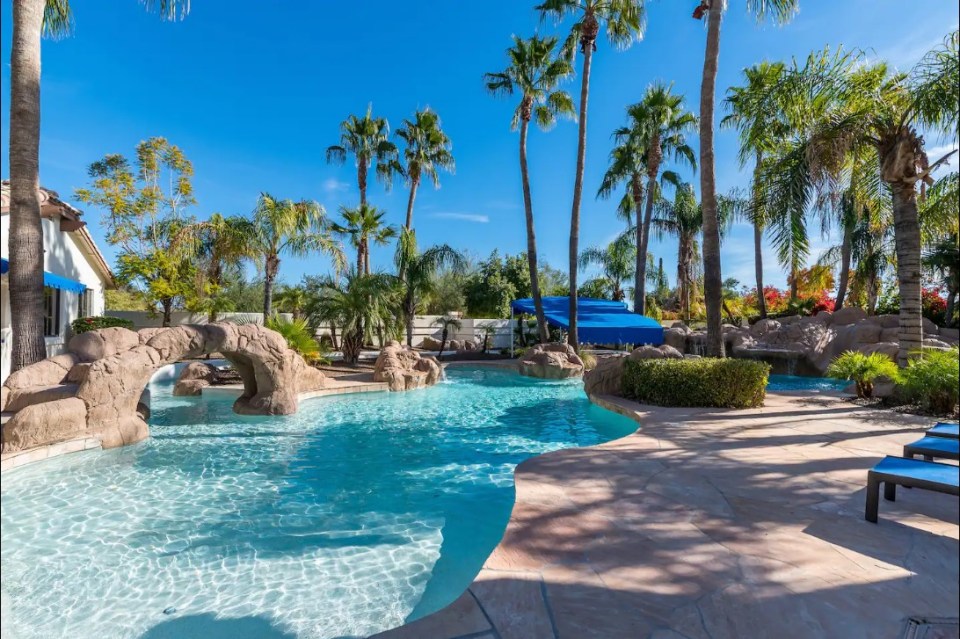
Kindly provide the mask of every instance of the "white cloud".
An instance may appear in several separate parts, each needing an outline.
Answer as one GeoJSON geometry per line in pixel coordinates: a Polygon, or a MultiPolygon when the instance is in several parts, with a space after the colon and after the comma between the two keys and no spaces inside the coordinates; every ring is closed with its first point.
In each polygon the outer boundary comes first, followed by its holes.
{"type": "Polygon", "coordinates": [[[489,216],[482,214],[464,213],[456,212],[437,212],[439,213],[434,213],[429,217],[447,219],[452,219],[470,222],[487,224],[490,221],[489,216]]]}
{"type": "MultiPolygon", "coordinates": [[[[931,163],[935,162],[951,151],[958,149],[958,145],[955,143],[935,147],[926,150],[928,159],[931,163]]],[[[958,155],[956,153],[934,171],[934,175],[945,171],[949,171],[949,167],[953,167],[954,171],[958,163],[958,155]]]]}
{"type": "Polygon", "coordinates": [[[343,192],[350,188],[350,184],[346,182],[340,181],[334,178],[328,178],[322,182],[322,187],[325,192],[329,194],[343,192]]]}

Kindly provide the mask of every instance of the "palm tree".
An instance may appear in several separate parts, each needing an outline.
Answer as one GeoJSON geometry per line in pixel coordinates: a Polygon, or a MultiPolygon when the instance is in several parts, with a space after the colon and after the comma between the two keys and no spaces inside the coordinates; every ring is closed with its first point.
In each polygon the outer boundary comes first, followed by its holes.
{"type": "Polygon", "coordinates": [[[744,70],[745,86],[729,88],[725,102],[730,112],[721,122],[721,127],[732,127],[737,130],[740,138],[739,161],[740,167],[744,168],[751,158],[755,161],[751,191],[751,204],[747,211],[748,218],[753,227],[755,272],[758,307],[761,318],[766,318],[767,312],[764,295],[762,241],[767,215],[763,200],[760,196],[760,182],[759,175],[764,157],[772,153],[788,134],[788,126],[782,116],[781,94],[778,90],[785,68],[782,63],[763,62],[744,70]]]}
{"type": "Polygon", "coordinates": [[[357,362],[364,343],[373,339],[373,327],[380,327],[390,324],[394,317],[396,281],[392,276],[378,273],[367,275],[352,269],[346,274],[342,284],[322,288],[318,303],[323,309],[322,313],[325,317],[334,318],[342,331],[341,349],[346,363],[354,366],[357,362]]]}
{"type": "MultiPolygon", "coordinates": [[[[696,19],[701,19],[705,13],[708,17],[708,26],[701,86],[700,107],[700,178],[702,205],[704,219],[703,230],[704,287],[707,321],[706,351],[708,356],[720,357],[724,356],[724,344],[721,331],[722,283],[720,252],[720,226],[715,177],[714,154],[714,110],[722,15],[726,5],[725,0],[702,0],[692,15],[696,19]]],[[[747,7],[761,20],[770,15],[779,23],[785,23],[797,12],[799,0],[747,0],[747,7]]]]}
{"type": "Polygon", "coordinates": [[[572,100],[568,93],[555,87],[573,72],[571,65],[566,59],[555,57],[554,52],[558,39],[553,37],[541,38],[534,36],[526,41],[514,36],[514,45],[506,51],[511,65],[502,72],[485,74],[484,78],[488,91],[497,95],[512,95],[519,92],[521,98],[512,118],[511,129],[520,129],[519,157],[527,236],[527,258],[540,342],[547,343],[549,337],[543,310],[538,274],[538,257],[527,161],[527,137],[530,120],[534,118],[542,130],[547,130],[554,125],[558,116],[576,117],[572,100]]]}
{"type": "MultiPolygon", "coordinates": [[[[182,246],[196,259],[205,265],[203,273],[207,290],[203,291],[211,300],[216,299],[223,285],[224,273],[226,269],[238,267],[245,259],[254,257],[248,239],[254,229],[249,219],[239,216],[224,216],[219,213],[213,213],[208,220],[192,223],[184,227],[171,243],[172,251],[182,246]]],[[[214,322],[220,309],[214,302],[208,305],[208,321],[214,322]]]]}
{"type": "Polygon", "coordinates": [[[307,292],[303,287],[297,286],[283,286],[274,294],[274,301],[277,311],[291,314],[294,320],[299,320],[303,318],[306,313],[309,301],[309,297],[307,292]]]}
{"type": "Polygon", "coordinates": [[[339,244],[330,237],[323,209],[317,202],[302,200],[297,202],[277,199],[266,193],[261,193],[252,221],[252,233],[248,238],[250,251],[261,261],[264,271],[264,294],[263,311],[265,319],[272,316],[273,287],[283,255],[303,256],[315,251],[326,253],[332,257],[338,269],[343,267],[343,255],[339,244]]]}
{"type": "Polygon", "coordinates": [[[442,358],[443,351],[449,336],[449,331],[452,328],[458,331],[462,328],[462,323],[457,318],[446,316],[436,318],[432,324],[441,327],[441,345],[438,354],[438,360],[442,358]]]}
{"type": "Polygon", "coordinates": [[[372,103],[363,117],[352,115],[340,125],[340,144],[328,147],[326,151],[326,159],[328,163],[343,164],[348,154],[352,154],[356,160],[358,186],[360,193],[360,206],[366,206],[367,178],[370,167],[374,163],[377,177],[388,189],[391,185],[394,173],[403,174],[403,169],[398,160],[399,153],[396,145],[389,140],[389,124],[385,118],[372,118],[372,103]]]}
{"type": "Polygon", "coordinates": [[[604,248],[592,247],[585,250],[580,254],[579,265],[582,269],[592,265],[599,265],[603,273],[602,278],[610,289],[611,298],[616,301],[623,301],[626,295],[623,285],[634,273],[637,251],[632,232],[627,232],[622,234],[604,248]]]}
{"type": "MultiPolygon", "coordinates": [[[[664,157],[671,157],[676,162],[683,162],[696,171],[696,159],[692,148],[687,144],[685,134],[696,126],[697,117],[685,109],[683,96],[671,94],[670,88],[658,82],[648,87],[642,101],[627,108],[630,125],[618,131],[616,137],[620,140],[631,137],[638,137],[644,150],[644,162],[647,178],[645,209],[642,224],[638,221],[636,243],[637,247],[634,295],[634,312],[645,315],[646,256],[649,239],[649,233],[654,203],[657,192],[657,180],[664,157]]],[[[680,179],[670,171],[663,176],[676,185],[680,179]]]]}
{"type": "Polygon", "coordinates": [[[559,21],[568,15],[573,15],[576,20],[563,47],[566,54],[572,59],[578,43],[583,57],[581,80],[577,158],[571,216],[571,228],[569,242],[569,283],[570,297],[568,343],[579,349],[577,325],[577,271],[579,263],[579,240],[580,212],[586,150],[586,130],[588,119],[589,82],[593,54],[601,27],[605,28],[608,40],[617,48],[624,49],[643,36],[644,24],[644,0],[545,0],[535,8],[540,11],[541,19],[549,16],[559,21]]]}
{"type": "MultiPolygon", "coordinates": [[[[13,3],[12,19],[13,27],[10,66],[10,120],[9,124],[10,224],[8,236],[10,305],[18,311],[11,316],[12,339],[11,356],[11,372],[46,358],[46,351],[43,330],[43,288],[44,248],[40,213],[39,170],[40,130],[41,40],[44,35],[55,38],[69,34],[72,24],[72,16],[69,0],[19,0],[13,3]]],[[[190,4],[181,0],[162,0],[156,3],[163,18],[172,20],[185,16],[190,4]]]]}
{"type": "MultiPolygon", "coordinates": [[[[656,230],[658,238],[662,238],[665,233],[678,237],[678,258],[677,279],[678,295],[684,320],[689,322],[690,316],[691,301],[696,295],[696,283],[702,272],[699,268],[699,248],[697,239],[704,227],[704,216],[701,204],[697,202],[692,185],[683,184],[677,188],[672,202],[662,198],[655,203],[655,214],[652,220],[652,226],[656,230]]],[[[721,217],[721,230],[728,228],[733,219],[737,207],[735,198],[720,196],[717,208],[721,217]]]]}
{"type": "Polygon", "coordinates": [[[329,226],[333,232],[348,239],[357,252],[357,271],[369,275],[370,271],[370,244],[385,245],[393,238],[397,236],[396,226],[385,224],[384,220],[386,213],[366,204],[362,204],[355,208],[341,206],[340,211],[344,224],[334,223],[329,226]]]}
{"type": "Polygon", "coordinates": [[[403,290],[403,312],[406,329],[406,344],[412,348],[414,318],[418,304],[423,297],[433,292],[436,275],[442,268],[449,268],[458,272],[462,269],[466,261],[463,255],[446,244],[431,247],[422,253],[417,250],[415,231],[403,229],[398,243],[395,260],[403,290]]]}
{"type": "Polygon", "coordinates": [[[403,154],[405,165],[404,174],[410,190],[407,208],[405,227],[408,231],[412,228],[414,203],[418,187],[423,176],[429,177],[433,182],[436,189],[440,187],[438,168],[453,173],[456,165],[451,151],[451,141],[441,128],[439,116],[429,108],[415,112],[413,120],[405,120],[395,134],[406,143],[403,154]]]}

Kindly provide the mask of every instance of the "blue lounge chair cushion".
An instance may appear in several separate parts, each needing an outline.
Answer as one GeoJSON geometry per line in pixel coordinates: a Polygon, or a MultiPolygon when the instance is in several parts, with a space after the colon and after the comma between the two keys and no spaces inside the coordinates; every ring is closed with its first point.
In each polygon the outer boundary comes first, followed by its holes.
{"type": "Polygon", "coordinates": [[[928,436],[907,445],[907,448],[934,451],[951,454],[960,454],[960,439],[951,439],[942,437],[928,436]]]}
{"type": "Polygon", "coordinates": [[[927,431],[928,435],[944,437],[960,438],[960,424],[944,422],[939,422],[927,431]]]}
{"type": "Polygon", "coordinates": [[[917,480],[953,486],[960,487],[960,467],[953,465],[896,457],[888,456],[873,467],[872,471],[877,473],[911,478],[917,480]]]}

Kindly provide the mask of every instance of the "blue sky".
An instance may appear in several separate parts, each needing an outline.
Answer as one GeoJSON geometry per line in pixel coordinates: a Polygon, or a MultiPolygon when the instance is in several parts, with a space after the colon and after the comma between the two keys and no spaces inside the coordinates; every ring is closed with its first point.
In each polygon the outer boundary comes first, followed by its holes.
{"type": "MultiPolygon", "coordinates": [[[[517,136],[508,127],[515,100],[485,94],[482,73],[503,69],[511,35],[564,34],[569,24],[541,24],[531,4],[509,0],[492,0],[480,8],[457,2],[361,2],[233,3],[195,2],[184,22],[165,23],[134,0],[103,2],[73,0],[76,27],[71,37],[43,43],[41,182],[69,199],[74,189],[86,185],[86,166],[108,153],[131,154],[138,140],[163,135],[182,148],[195,165],[196,215],[249,213],[262,190],[280,197],[317,199],[333,214],[341,204],[357,204],[354,167],[327,165],[323,150],[338,140],[338,124],[351,113],[361,114],[369,103],[395,127],[418,108],[429,106],[438,112],[454,145],[457,174],[442,176],[442,189],[420,188],[414,219],[421,245],[444,242],[482,257],[495,248],[513,253],[526,248],[517,159],[517,136]]],[[[745,12],[744,0],[731,0],[722,33],[718,96],[740,81],[742,69],[763,59],[782,60],[830,45],[857,46],[905,71],[958,23],[958,6],[939,0],[915,0],[906,14],[902,0],[801,1],[801,13],[786,27],[758,26],[745,12]]],[[[602,245],[621,230],[613,201],[594,200],[611,145],[610,133],[623,122],[625,105],[638,101],[649,82],[666,80],[697,110],[705,34],[704,25],[690,18],[693,1],[661,0],[649,3],[645,39],[622,53],[600,40],[592,74],[581,246],[602,245]]],[[[529,143],[532,188],[541,258],[565,270],[576,143],[576,123],[563,121],[549,133],[532,132],[529,143]]],[[[723,276],[752,282],[752,231],[738,224],[723,246],[723,276]]],[[[722,131],[716,137],[717,179],[721,191],[746,184],[748,172],[737,167],[735,133],[722,131]]],[[[3,84],[0,118],[4,139],[9,129],[10,2],[1,9],[3,84]]],[[[389,193],[375,184],[369,197],[397,225],[403,222],[407,192],[399,182],[389,193]]],[[[327,258],[284,259],[280,279],[294,283],[303,274],[328,272],[327,258]]],[[[673,278],[677,242],[666,237],[650,246],[673,278]]],[[[98,211],[87,207],[85,219],[110,260],[115,253],[103,240],[98,211]]],[[[783,287],[786,278],[769,250],[765,268],[767,281],[783,287]]],[[[373,265],[388,266],[391,249],[374,249],[373,265]]],[[[832,240],[816,237],[813,259],[832,240]]],[[[0,175],[8,176],[7,148],[4,144],[0,175]]],[[[565,87],[576,96],[579,77],[565,87]]]]}

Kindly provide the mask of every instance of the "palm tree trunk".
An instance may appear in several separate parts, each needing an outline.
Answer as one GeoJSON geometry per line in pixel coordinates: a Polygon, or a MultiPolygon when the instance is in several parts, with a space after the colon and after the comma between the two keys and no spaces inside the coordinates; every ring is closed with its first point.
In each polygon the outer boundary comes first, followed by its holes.
{"type": "Polygon", "coordinates": [[[527,254],[531,285],[531,294],[533,299],[540,343],[548,343],[549,337],[543,307],[538,275],[538,264],[537,247],[527,162],[527,153],[526,149],[529,124],[529,118],[525,117],[521,121],[519,149],[519,157],[525,213],[527,237],[527,254]]]}
{"type": "Polygon", "coordinates": [[[419,177],[411,176],[411,180],[410,191],[408,200],[405,227],[405,229],[409,231],[412,227],[413,211],[417,190],[419,183],[419,177]]]}
{"type": "Polygon", "coordinates": [[[273,287],[275,278],[279,265],[279,259],[275,256],[268,256],[265,261],[264,282],[263,313],[265,322],[271,317],[272,313],[273,287]]]}
{"type": "Polygon", "coordinates": [[[944,326],[951,327],[953,324],[953,319],[956,303],[958,293],[957,289],[948,287],[948,291],[946,303],[944,326]]]}
{"type": "Polygon", "coordinates": [[[577,284],[579,249],[580,210],[583,184],[586,147],[586,134],[590,75],[595,39],[600,26],[591,12],[584,17],[581,30],[581,47],[583,55],[578,130],[578,147],[571,217],[571,226],[569,242],[569,322],[568,343],[579,352],[577,316],[577,284]]]}
{"type": "Polygon", "coordinates": [[[9,154],[11,196],[9,238],[8,236],[10,307],[17,310],[11,314],[12,343],[11,372],[46,358],[43,324],[43,235],[40,214],[39,181],[41,33],[45,0],[19,0],[13,3],[13,41],[11,53],[11,80],[9,154]]]}
{"type": "Polygon", "coordinates": [[[361,158],[358,158],[357,167],[358,187],[360,194],[360,206],[362,207],[366,205],[366,196],[367,182],[368,166],[367,161],[361,158]]]}
{"type": "Polygon", "coordinates": [[[334,322],[330,322],[331,346],[333,350],[338,350],[337,333],[336,329],[336,325],[334,322]]]}
{"type": "MultiPolygon", "coordinates": [[[[658,172],[658,166],[654,165],[649,170],[644,216],[642,224],[638,222],[637,245],[634,297],[634,312],[644,316],[646,297],[645,292],[647,255],[654,200],[654,194],[656,190],[656,176],[658,172]]],[[[654,140],[653,144],[659,147],[659,142],[654,140]]]]}
{"type": "Polygon", "coordinates": [[[413,328],[414,322],[415,308],[416,308],[412,290],[408,290],[405,301],[404,308],[405,319],[406,326],[407,346],[412,348],[413,328]]]}
{"type": "Polygon", "coordinates": [[[704,291],[707,324],[706,355],[714,357],[724,357],[721,310],[722,290],[719,225],[716,196],[714,156],[714,124],[715,90],[718,62],[723,3],[716,1],[708,12],[708,31],[702,77],[700,107],[700,178],[703,220],[702,232],[703,236],[704,291]]]}
{"type": "Polygon", "coordinates": [[[763,275],[763,221],[758,210],[759,199],[758,195],[760,167],[763,159],[762,155],[759,151],[756,155],[756,162],[753,181],[753,194],[754,206],[753,219],[755,275],[757,289],[758,307],[761,320],[767,317],[766,301],[763,292],[764,288],[763,275]]]}
{"type": "Polygon", "coordinates": [[[922,332],[921,261],[921,245],[916,196],[913,185],[892,181],[894,225],[900,300],[898,364],[905,367],[910,354],[922,347],[923,336],[922,332]]]}
{"type": "Polygon", "coordinates": [[[852,228],[850,223],[844,223],[843,236],[841,244],[841,253],[840,276],[834,309],[834,313],[844,307],[843,306],[849,283],[849,276],[852,248],[852,228]]]}

